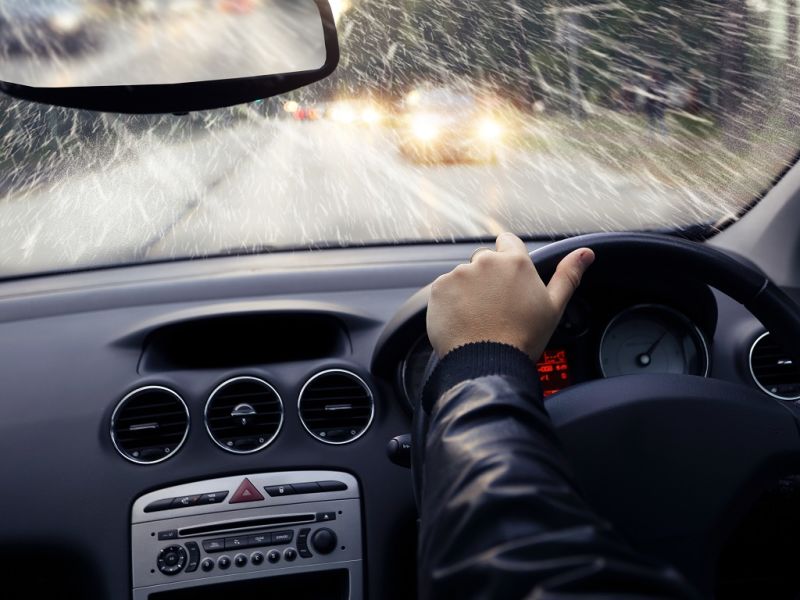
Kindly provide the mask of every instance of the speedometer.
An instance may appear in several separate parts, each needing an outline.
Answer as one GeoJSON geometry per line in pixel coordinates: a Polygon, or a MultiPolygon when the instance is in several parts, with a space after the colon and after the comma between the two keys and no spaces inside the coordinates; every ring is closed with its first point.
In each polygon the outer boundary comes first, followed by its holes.
{"type": "Polygon", "coordinates": [[[599,353],[600,368],[604,377],[638,374],[668,373],[707,376],[709,367],[709,356],[707,344],[703,335],[693,322],[676,310],[662,305],[649,304],[633,306],[621,312],[610,321],[601,338],[599,353]]]}

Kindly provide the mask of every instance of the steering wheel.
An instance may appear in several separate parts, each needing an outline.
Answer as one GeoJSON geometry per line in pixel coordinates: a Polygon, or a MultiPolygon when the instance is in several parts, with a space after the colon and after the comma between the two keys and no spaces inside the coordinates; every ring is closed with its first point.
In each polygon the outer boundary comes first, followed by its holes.
{"type": "MultiPolygon", "coordinates": [[[[703,593],[711,595],[720,550],[737,522],[768,483],[786,474],[800,472],[800,414],[796,407],[739,384],[693,376],[656,374],[623,376],[597,380],[569,387],[545,404],[587,501],[639,550],[660,557],[680,570],[703,593]]],[[[678,273],[714,287],[745,306],[777,339],[795,360],[800,361],[800,307],[753,265],[705,245],[656,234],[591,234],[556,242],[530,254],[544,282],[548,282],[560,261],[573,250],[590,246],[596,253],[596,264],[617,265],[633,278],[646,269],[651,273],[678,273]]],[[[417,499],[421,488],[428,415],[419,407],[414,414],[412,453],[413,477],[417,499]]]]}

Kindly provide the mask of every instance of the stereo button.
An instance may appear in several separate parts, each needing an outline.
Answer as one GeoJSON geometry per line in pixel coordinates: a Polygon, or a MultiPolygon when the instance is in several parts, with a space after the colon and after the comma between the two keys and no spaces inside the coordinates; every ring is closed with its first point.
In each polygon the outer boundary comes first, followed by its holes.
{"type": "Polygon", "coordinates": [[[276,550],[271,550],[267,555],[268,561],[273,564],[278,562],[280,559],[280,554],[281,553],[276,550]]]}
{"type": "Polygon", "coordinates": [[[273,532],[272,537],[272,545],[280,545],[287,544],[291,542],[293,538],[293,531],[289,530],[283,531],[273,532]]]}
{"type": "Polygon", "coordinates": [[[226,556],[223,556],[218,559],[217,564],[219,568],[223,569],[227,569],[231,566],[231,562],[230,558],[226,556]]]}
{"type": "Polygon", "coordinates": [[[188,573],[193,572],[197,570],[200,558],[200,552],[199,547],[196,542],[186,542],[186,548],[188,552],[188,560],[185,571],[188,573]]]}
{"type": "Polygon", "coordinates": [[[270,545],[272,542],[272,534],[268,533],[263,533],[250,536],[247,541],[247,545],[250,547],[257,547],[270,545]]]}
{"type": "Polygon", "coordinates": [[[225,551],[225,538],[218,538],[216,539],[204,540],[202,543],[204,550],[209,553],[216,552],[225,551]]]}
{"type": "Polygon", "coordinates": [[[238,536],[234,537],[225,538],[225,549],[230,550],[240,548],[244,548],[248,546],[248,536],[238,536]]]}

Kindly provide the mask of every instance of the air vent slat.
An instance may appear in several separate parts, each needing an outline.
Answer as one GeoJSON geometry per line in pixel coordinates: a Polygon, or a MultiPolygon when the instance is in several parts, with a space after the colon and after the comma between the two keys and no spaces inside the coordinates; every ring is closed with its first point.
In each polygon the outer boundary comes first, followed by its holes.
{"type": "Polygon", "coordinates": [[[765,392],[774,397],[785,400],[795,400],[800,399],[800,365],[795,365],[791,359],[771,338],[770,333],[765,333],[756,340],[751,348],[750,355],[750,367],[752,376],[759,387],[765,392]]]}
{"type": "Polygon", "coordinates": [[[175,454],[182,445],[188,433],[189,419],[188,409],[180,396],[170,389],[159,386],[149,386],[135,390],[123,398],[117,406],[112,416],[111,435],[114,446],[123,457],[138,464],[150,464],[159,462],[175,454]]]}
{"type": "Polygon", "coordinates": [[[335,369],[320,373],[311,378],[302,389],[298,404],[301,421],[308,432],[318,440],[332,444],[343,444],[353,441],[362,435],[370,426],[374,413],[374,403],[371,391],[365,382],[360,377],[348,371],[335,369]]]}
{"type": "Polygon", "coordinates": [[[276,390],[268,383],[255,377],[243,376],[226,381],[216,388],[209,398],[205,410],[206,428],[213,441],[222,448],[233,453],[243,454],[255,452],[269,445],[276,437],[282,425],[283,419],[283,404],[276,390]],[[241,405],[246,405],[246,414],[239,416],[232,416],[232,412],[241,405]]]}

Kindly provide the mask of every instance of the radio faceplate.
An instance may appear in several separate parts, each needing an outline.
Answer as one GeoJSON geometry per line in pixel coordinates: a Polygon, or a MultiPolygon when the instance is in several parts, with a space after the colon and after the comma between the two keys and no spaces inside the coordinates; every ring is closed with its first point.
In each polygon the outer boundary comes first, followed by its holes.
{"type": "Polygon", "coordinates": [[[357,481],[350,474],[328,471],[298,471],[275,473],[262,473],[208,480],[170,487],[141,496],[133,505],[131,534],[134,600],[144,600],[152,593],[218,583],[345,568],[349,573],[349,599],[358,600],[362,597],[362,562],[360,501],[357,481]]]}

